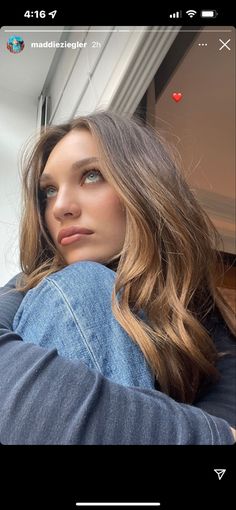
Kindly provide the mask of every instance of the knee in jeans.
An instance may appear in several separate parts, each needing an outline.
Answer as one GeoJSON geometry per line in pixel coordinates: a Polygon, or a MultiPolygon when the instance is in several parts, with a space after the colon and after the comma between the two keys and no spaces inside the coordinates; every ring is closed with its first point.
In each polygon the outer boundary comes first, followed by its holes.
{"type": "Polygon", "coordinates": [[[112,284],[114,281],[115,275],[114,271],[111,270],[102,264],[97,262],[91,261],[81,261],[74,263],[67,266],[61,270],[47,277],[48,280],[60,281],[61,279],[64,280],[71,281],[71,283],[82,282],[86,283],[91,288],[94,284],[95,291],[98,292],[98,284],[101,284],[101,287],[105,282],[109,282],[112,284]]]}
{"type": "Polygon", "coordinates": [[[103,278],[108,274],[113,272],[103,264],[93,261],[81,261],[73,263],[65,268],[69,272],[71,271],[72,273],[76,272],[77,273],[89,275],[93,276],[95,275],[103,278]]]}

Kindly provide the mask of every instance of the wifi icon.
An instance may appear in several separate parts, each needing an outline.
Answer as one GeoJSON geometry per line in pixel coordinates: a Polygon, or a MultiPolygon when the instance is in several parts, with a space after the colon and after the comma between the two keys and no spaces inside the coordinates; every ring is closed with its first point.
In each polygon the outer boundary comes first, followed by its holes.
{"type": "Polygon", "coordinates": [[[186,13],[190,18],[194,17],[197,13],[197,11],[193,10],[190,10],[186,11],[186,13]]]}

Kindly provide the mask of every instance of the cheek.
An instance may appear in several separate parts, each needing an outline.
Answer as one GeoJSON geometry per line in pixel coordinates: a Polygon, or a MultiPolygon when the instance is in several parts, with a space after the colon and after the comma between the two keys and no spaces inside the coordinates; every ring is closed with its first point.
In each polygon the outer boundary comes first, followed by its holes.
{"type": "Polygon", "coordinates": [[[109,210],[109,212],[113,212],[113,214],[117,214],[122,211],[122,207],[121,202],[119,198],[112,188],[110,186],[106,186],[106,188],[104,187],[97,195],[93,203],[96,208],[101,211],[106,212],[109,210]]]}
{"type": "Polygon", "coordinates": [[[98,216],[102,217],[106,220],[106,224],[111,226],[112,229],[112,224],[116,223],[120,224],[125,222],[125,211],[120,200],[116,194],[112,191],[110,191],[96,204],[96,208],[98,216]]]}

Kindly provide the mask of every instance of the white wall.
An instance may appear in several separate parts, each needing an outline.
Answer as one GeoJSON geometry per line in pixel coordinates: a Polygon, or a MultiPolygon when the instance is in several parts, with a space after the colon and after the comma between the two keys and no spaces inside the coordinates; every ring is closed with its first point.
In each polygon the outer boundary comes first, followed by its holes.
{"type": "Polygon", "coordinates": [[[20,214],[20,189],[19,166],[18,162],[20,150],[23,145],[30,135],[34,133],[36,124],[37,105],[37,101],[31,97],[27,96],[7,90],[1,87],[0,90],[0,154],[1,158],[0,177],[1,203],[0,201],[0,237],[1,241],[0,260],[0,286],[7,282],[10,278],[19,272],[18,226],[20,214]]]}

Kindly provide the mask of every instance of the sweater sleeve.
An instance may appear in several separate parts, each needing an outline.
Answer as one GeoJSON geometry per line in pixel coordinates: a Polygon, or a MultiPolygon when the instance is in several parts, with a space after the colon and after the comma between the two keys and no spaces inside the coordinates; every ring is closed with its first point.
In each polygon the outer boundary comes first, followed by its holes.
{"type": "Polygon", "coordinates": [[[217,367],[220,374],[220,378],[218,382],[207,386],[198,399],[193,405],[197,406],[211,414],[225,419],[232,427],[236,428],[236,340],[225,323],[219,311],[216,309],[206,321],[205,326],[214,341],[217,351],[220,355],[217,362],[217,367]]]}
{"type": "Polygon", "coordinates": [[[22,298],[16,293],[9,293],[6,300],[5,287],[0,292],[0,443],[5,444],[138,444],[156,445],[161,444],[233,444],[234,440],[229,425],[225,420],[215,417],[196,407],[178,403],[162,393],[155,390],[143,390],[139,388],[127,388],[109,381],[96,371],[88,368],[80,361],[73,362],[60,357],[55,349],[48,350],[35,345],[22,342],[19,336],[11,331],[11,322],[22,298]]]}

